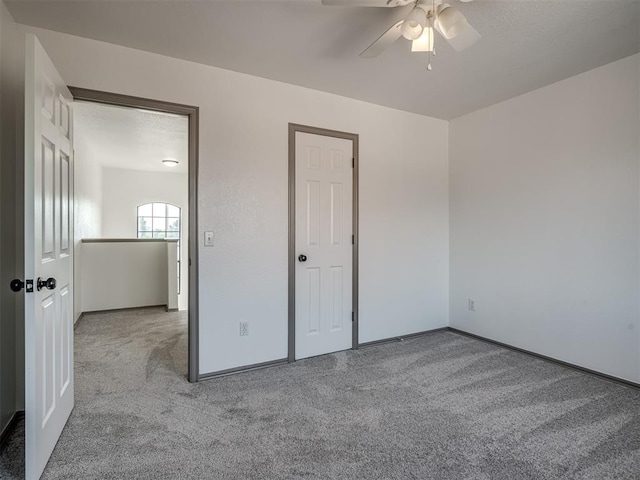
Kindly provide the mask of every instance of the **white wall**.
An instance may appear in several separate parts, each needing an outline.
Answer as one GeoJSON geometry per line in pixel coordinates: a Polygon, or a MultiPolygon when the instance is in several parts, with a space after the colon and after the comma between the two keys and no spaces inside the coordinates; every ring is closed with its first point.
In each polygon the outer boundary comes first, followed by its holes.
{"type": "Polygon", "coordinates": [[[635,382],[640,381],[639,263],[640,259],[639,210],[639,123],[640,55],[635,55],[452,121],[450,129],[451,287],[450,326],[635,382]],[[467,310],[467,298],[475,299],[475,313],[467,310]]]}
{"type": "Polygon", "coordinates": [[[84,283],[81,277],[81,268],[83,261],[83,249],[80,241],[84,238],[100,238],[102,234],[102,168],[93,159],[91,147],[84,139],[81,123],[74,122],[74,193],[75,197],[74,212],[74,319],[76,322],[83,310],[81,304],[82,300],[84,283]]]}
{"type": "MultiPolygon", "coordinates": [[[[448,123],[280,83],[45,30],[29,29],[38,35],[68,84],[195,105],[201,107],[199,234],[212,228],[216,233],[216,247],[200,249],[200,373],[281,358],[286,355],[287,165],[286,129],[288,121],[359,133],[361,142],[361,290],[361,342],[443,326],[448,324],[448,182],[451,175],[451,326],[634,381],[640,380],[639,276],[640,272],[638,138],[640,134],[637,55],[455,120],[448,143],[448,123]],[[251,320],[251,336],[239,338],[238,321],[251,320]],[[469,296],[476,301],[476,312],[466,310],[469,296]],[[447,168],[448,144],[451,166],[447,168]]],[[[5,26],[3,22],[2,52],[4,65],[5,26]]],[[[4,77],[2,107],[6,112],[4,77]]]]}
{"type": "Polygon", "coordinates": [[[119,242],[108,241],[104,242],[82,242],[83,260],[80,270],[83,284],[82,311],[85,312],[164,305],[168,306],[176,301],[169,301],[168,290],[167,242],[175,249],[175,241],[146,241],[134,240],[119,242]]]}
{"type": "Polygon", "coordinates": [[[214,229],[216,246],[200,249],[200,373],[204,373],[287,357],[287,123],[293,122],[360,134],[360,328],[362,342],[446,326],[448,321],[448,126],[446,122],[260,78],[59,33],[29,28],[37,35],[69,85],[200,106],[199,242],[205,230],[214,229]],[[250,336],[239,337],[239,321],[251,321],[250,336]]]}
{"type": "Polygon", "coordinates": [[[182,232],[181,252],[182,256],[181,271],[181,291],[178,302],[180,310],[186,310],[188,306],[188,175],[179,173],[142,171],[113,168],[102,168],[102,236],[106,238],[137,238],[137,209],[139,205],[155,202],[169,203],[181,208],[182,218],[181,228],[182,232]]]}

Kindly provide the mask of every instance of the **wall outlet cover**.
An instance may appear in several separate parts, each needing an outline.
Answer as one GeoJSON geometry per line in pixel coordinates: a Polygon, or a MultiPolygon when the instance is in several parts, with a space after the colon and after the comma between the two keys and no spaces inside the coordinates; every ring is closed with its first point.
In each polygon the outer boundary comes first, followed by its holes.
{"type": "Polygon", "coordinates": [[[248,322],[240,322],[240,336],[248,336],[249,334],[249,326],[248,322]]]}

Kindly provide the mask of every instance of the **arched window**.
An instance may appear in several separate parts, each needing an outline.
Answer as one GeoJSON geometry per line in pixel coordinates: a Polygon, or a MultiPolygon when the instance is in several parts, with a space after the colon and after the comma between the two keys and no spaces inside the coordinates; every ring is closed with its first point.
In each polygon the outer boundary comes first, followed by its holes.
{"type": "Polygon", "coordinates": [[[137,207],[137,220],[138,224],[137,231],[137,238],[167,238],[180,239],[180,217],[181,212],[179,207],[165,203],[149,203],[137,207]]]}
{"type": "Polygon", "coordinates": [[[180,241],[181,209],[175,205],[164,203],[155,202],[137,206],[137,238],[154,238],[177,239],[177,277],[178,293],[180,293],[181,277],[180,272],[181,268],[180,241]]]}

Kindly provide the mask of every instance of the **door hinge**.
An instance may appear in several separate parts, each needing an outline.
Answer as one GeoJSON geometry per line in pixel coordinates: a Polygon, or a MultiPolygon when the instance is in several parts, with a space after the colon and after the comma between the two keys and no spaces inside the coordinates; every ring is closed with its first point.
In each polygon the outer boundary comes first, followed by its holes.
{"type": "Polygon", "coordinates": [[[352,235],[352,245],[355,245],[355,235],[352,235]]]}
{"type": "Polygon", "coordinates": [[[352,168],[355,168],[355,157],[352,157],[352,168]]]}
{"type": "Polygon", "coordinates": [[[352,320],[353,323],[355,320],[355,313],[356,312],[352,311],[352,316],[351,314],[352,320]]]}

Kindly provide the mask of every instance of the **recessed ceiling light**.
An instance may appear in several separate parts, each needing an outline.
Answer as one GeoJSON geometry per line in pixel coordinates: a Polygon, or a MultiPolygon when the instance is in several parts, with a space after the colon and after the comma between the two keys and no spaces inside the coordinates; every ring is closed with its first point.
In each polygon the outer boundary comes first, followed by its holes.
{"type": "Polygon", "coordinates": [[[174,167],[178,166],[179,162],[177,160],[171,159],[165,159],[161,162],[167,167],[174,167]]]}

